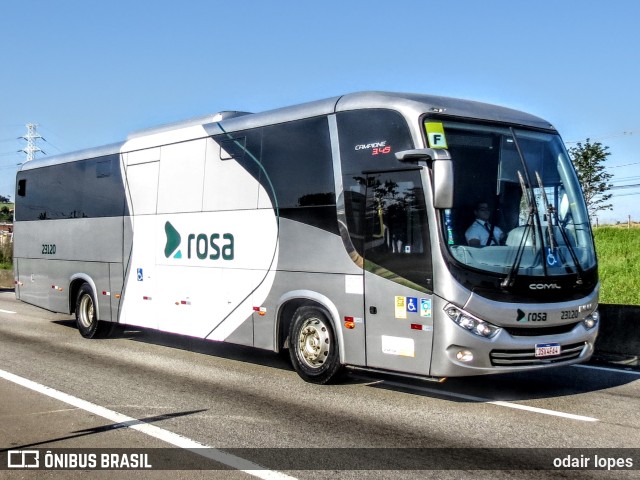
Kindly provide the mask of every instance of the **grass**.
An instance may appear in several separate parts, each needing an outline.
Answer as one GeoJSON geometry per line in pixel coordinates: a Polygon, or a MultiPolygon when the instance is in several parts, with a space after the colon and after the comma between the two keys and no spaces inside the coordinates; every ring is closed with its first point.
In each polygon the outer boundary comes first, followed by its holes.
{"type": "Polygon", "coordinates": [[[12,245],[5,243],[0,243],[0,269],[5,269],[9,270],[13,268],[12,261],[12,245]]]}
{"type": "Polygon", "coordinates": [[[640,228],[629,228],[617,226],[603,226],[594,229],[594,233],[599,265],[599,274],[601,283],[600,302],[611,304],[625,304],[640,305],[640,228]]]}

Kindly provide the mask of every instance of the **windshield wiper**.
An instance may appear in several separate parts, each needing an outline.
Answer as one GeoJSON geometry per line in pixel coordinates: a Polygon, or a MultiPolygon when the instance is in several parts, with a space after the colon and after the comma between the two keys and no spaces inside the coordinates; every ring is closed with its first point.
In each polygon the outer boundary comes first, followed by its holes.
{"type": "Polygon", "coordinates": [[[537,182],[540,189],[543,202],[547,215],[547,230],[549,238],[549,246],[552,252],[555,252],[557,247],[557,243],[554,232],[552,227],[553,225],[552,219],[554,218],[554,208],[548,201],[548,200],[541,177],[538,171],[536,169],[535,174],[537,182]]]}
{"type": "MultiPolygon", "coordinates": [[[[540,174],[537,170],[535,173],[538,184],[541,191],[542,198],[547,214],[547,227],[549,239],[549,255],[553,255],[557,251],[561,258],[562,263],[566,266],[567,273],[572,273],[567,264],[557,244],[553,223],[552,221],[555,217],[555,208],[549,203],[540,174]]],[[[574,264],[576,271],[576,282],[578,285],[582,284],[582,270],[574,250],[563,227],[560,226],[559,228],[565,244],[574,264]]]]}
{"type": "Polygon", "coordinates": [[[514,262],[511,267],[507,276],[501,283],[502,288],[509,288],[513,286],[515,278],[520,266],[524,252],[526,241],[531,231],[534,251],[536,247],[536,238],[534,224],[534,218],[536,215],[536,209],[535,204],[530,197],[530,191],[527,189],[524,178],[520,170],[518,170],[517,173],[527,208],[528,212],[527,220],[524,226],[524,230],[517,250],[514,262]]]}

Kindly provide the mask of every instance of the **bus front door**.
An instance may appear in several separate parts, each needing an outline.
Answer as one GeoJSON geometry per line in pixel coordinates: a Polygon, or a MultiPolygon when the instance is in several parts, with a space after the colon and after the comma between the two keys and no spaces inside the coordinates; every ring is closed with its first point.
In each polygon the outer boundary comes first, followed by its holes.
{"type": "Polygon", "coordinates": [[[420,170],[401,170],[397,171],[369,173],[366,178],[365,233],[365,314],[367,366],[422,375],[429,375],[433,333],[431,279],[431,257],[420,170]]]}

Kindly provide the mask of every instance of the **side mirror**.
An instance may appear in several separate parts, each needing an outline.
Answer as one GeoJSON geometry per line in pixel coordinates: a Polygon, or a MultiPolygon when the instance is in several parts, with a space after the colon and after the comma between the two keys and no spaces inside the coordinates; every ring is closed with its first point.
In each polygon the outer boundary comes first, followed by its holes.
{"type": "Polygon", "coordinates": [[[454,185],[453,178],[454,180],[453,162],[449,159],[447,160],[440,160],[433,163],[433,200],[434,208],[439,209],[449,209],[453,207],[454,185]]]}
{"type": "Polygon", "coordinates": [[[566,193],[565,192],[562,196],[559,208],[559,217],[560,221],[565,221],[569,212],[569,202],[568,197],[566,193]]]}
{"type": "Polygon", "coordinates": [[[454,178],[453,163],[448,149],[439,149],[427,148],[402,151],[396,153],[396,158],[402,162],[409,162],[432,161],[433,187],[433,203],[435,208],[442,209],[453,208],[454,182],[454,178]]]}

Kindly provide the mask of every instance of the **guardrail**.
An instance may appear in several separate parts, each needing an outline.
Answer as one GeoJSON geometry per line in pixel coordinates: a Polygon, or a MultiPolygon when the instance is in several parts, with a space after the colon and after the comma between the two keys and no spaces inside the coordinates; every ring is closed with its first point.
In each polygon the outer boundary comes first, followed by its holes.
{"type": "Polygon", "coordinates": [[[599,335],[596,341],[594,359],[608,362],[633,366],[640,366],[640,306],[634,305],[600,304],[599,309],[601,319],[599,335]]]}

